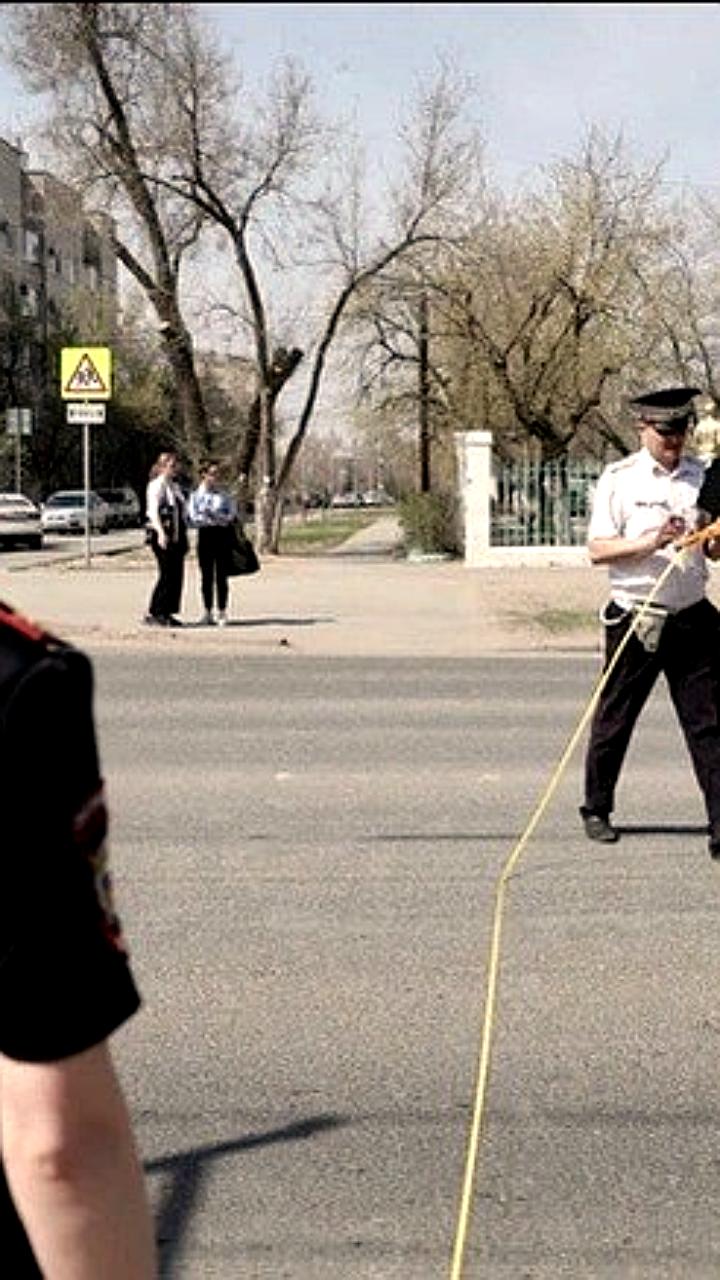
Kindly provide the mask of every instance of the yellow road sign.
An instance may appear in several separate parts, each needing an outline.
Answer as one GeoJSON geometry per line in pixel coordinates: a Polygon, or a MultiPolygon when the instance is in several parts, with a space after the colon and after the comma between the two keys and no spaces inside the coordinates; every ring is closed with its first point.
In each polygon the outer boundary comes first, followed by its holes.
{"type": "Polygon", "coordinates": [[[111,349],[106,347],[73,347],[61,349],[61,397],[66,400],[85,400],[89,401],[108,400],[111,395],[111,349]]]}

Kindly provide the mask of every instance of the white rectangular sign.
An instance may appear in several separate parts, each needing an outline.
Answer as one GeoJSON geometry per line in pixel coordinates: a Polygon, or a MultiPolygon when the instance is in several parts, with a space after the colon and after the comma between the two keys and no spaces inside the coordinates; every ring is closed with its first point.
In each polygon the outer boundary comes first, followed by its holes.
{"type": "Polygon", "coordinates": [[[101,425],[105,423],[106,417],[106,404],[102,402],[93,403],[67,403],[67,423],[74,425],[80,425],[84,424],[101,425]]]}
{"type": "Polygon", "coordinates": [[[30,435],[32,431],[32,410],[28,408],[10,408],[6,410],[6,431],[8,436],[17,436],[19,433],[23,435],[30,435]]]}

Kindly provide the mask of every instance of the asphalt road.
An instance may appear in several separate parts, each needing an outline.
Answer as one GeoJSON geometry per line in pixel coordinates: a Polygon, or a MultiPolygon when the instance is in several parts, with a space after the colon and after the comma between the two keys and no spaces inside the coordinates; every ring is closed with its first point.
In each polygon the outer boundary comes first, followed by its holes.
{"type": "MultiPolygon", "coordinates": [[[[544,794],[588,700],[597,665],[592,655],[491,656],[481,661],[325,658],[104,650],[95,656],[100,741],[113,809],[112,835],[117,891],[146,1008],[115,1040],[146,1164],[162,1251],[163,1276],[186,1280],[432,1280],[448,1276],[474,1092],[496,879],[544,794]]],[[[589,846],[578,829],[581,753],[570,761],[508,886],[489,1086],[463,1277],[490,1280],[550,1277],[698,1280],[720,1274],[720,1126],[717,867],[706,854],[701,803],[666,696],[658,690],[641,723],[624,775],[617,816],[624,837],[616,847],[589,846]]]]}

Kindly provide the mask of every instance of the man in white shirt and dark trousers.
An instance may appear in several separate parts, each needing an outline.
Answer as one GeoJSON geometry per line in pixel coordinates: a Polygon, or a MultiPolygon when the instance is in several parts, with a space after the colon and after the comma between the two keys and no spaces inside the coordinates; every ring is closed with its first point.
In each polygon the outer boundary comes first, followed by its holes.
{"type": "MultiPolygon", "coordinates": [[[[686,549],[639,620],[638,631],[629,638],[600,696],[591,727],[585,763],[585,797],[580,810],[587,838],[609,844],[620,837],[611,822],[617,782],[634,727],[661,671],[665,676],[707,810],[710,854],[720,859],[720,614],[706,597],[707,559],[720,559],[720,540],[711,538],[686,549]]],[[[695,419],[693,400],[700,392],[690,387],[677,387],[640,395],[630,402],[640,430],[640,450],[606,467],[598,482],[588,534],[588,551],[593,564],[609,566],[610,599],[604,610],[606,670],[634,619],[676,552],[674,545],[683,536],[708,523],[709,514],[699,501],[706,468],[699,459],[684,454],[686,432],[695,419]]]]}

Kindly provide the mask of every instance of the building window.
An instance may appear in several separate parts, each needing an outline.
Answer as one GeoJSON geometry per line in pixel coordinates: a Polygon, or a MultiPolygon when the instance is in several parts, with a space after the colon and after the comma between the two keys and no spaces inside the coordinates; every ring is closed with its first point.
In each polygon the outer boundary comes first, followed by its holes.
{"type": "Polygon", "coordinates": [[[31,262],[39,262],[41,254],[41,240],[40,233],[30,228],[25,228],[25,260],[31,262]]]}
{"type": "Polygon", "coordinates": [[[100,240],[98,235],[94,228],[87,226],[83,229],[83,258],[84,264],[88,266],[93,265],[99,268],[101,256],[100,240]]]}
{"type": "Polygon", "coordinates": [[[37,289],[23,282],[19,287],[19,291],[20,311],[23,316],[36,317],[39,311],[39,297],[37,289]]]}

